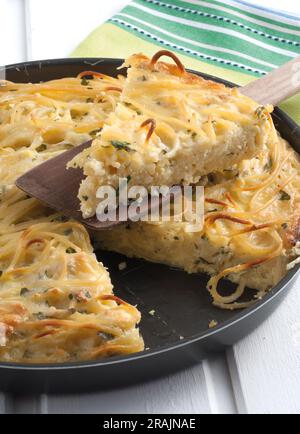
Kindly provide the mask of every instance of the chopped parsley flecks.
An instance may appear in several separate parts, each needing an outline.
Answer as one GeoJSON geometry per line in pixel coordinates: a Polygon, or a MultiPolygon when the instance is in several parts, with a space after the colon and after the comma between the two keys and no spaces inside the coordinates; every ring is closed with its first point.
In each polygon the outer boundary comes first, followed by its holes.
{"type": "Polygon", "coordinates": [[[36,148],[37,153],[38,152],[41,152],[47,150],[47,146],[46,144],[42,144],[36,148]]]}
{"type": "Polygon", "coordinates": [[[39,313],[35,313],[34,315],[38,320],[42,320],[46,319],[46,316],[41,312],[37,312],[39,313]]]}
{"type": "Polygon", "coordinates": [[[266,108],[267,107],[261,106],[257,108],[255,112],[256,117],[261,120],[267,120],[268,118],[268,112],[266,108]]]}
{"type": "Polygon", "coordinates": [[[264,169],[265,171],[269,171],[271,170],[273,166],[273,162],[271,156],[266,164],[265,163],[264,169]]]}
{"type": "Polygon", "coordinates": [[[89,135],[92,137],[94,137],[102,131],[102,128],[98,128],[100,129],[96,129],[89,132],[89,135]]]}
{"type": "Polygon", "coordinates": [[[81,80],[81,84],[82,86],[86,86],[89,85],[89,82],[86,77],[83,77],[81,80]]]}
{"type": "Polygon", "coordinates": [[[282,201],[287,201],[291,200],[291,196],[286,192],[283,190],[282,190],[278,193],[280,194],[280,198],[278,198],[282,201]]]}
{"type": "Polygon", "coordinates": [[[24,287],[22,288],[21,288],[20,292],[20,296],[24,296],[30,292],[28,288],[24,287]]]}
{"type": "Polygon", "coordinates": [[[136,151],[130,148],[131,144],[128,142],[124,141],[112,140],[110,142],[113,147],[118,150],[123,150],[127,152],[133,152],[136,151]]]}
{"type": "Polygon", "coordinates": [[[198,265],[202,263],[203,264],[207,265],[211,265],[213,264],[209,262],[205,259],[201,257],[200,257],[195,261],[195,265],[198,265]]]}

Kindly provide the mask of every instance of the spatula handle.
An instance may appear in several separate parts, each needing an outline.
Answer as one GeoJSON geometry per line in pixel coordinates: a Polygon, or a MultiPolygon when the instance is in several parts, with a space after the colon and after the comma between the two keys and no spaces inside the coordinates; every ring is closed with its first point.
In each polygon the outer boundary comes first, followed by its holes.
{"type": "Polygon", "coordinates": [[[255,81],[254,81],[240,89],[243,94],[248,96],[260,103],[264,105],[269,104],[276,105],[290,97],[300,92],[300,55],[293,60],[263,77],[255,81]]]}

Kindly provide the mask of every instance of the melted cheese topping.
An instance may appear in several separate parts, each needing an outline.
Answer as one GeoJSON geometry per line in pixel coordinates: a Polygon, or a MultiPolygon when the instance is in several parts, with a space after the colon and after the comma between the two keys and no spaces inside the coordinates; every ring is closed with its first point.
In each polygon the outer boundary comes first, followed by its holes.
{"type": "Polygon", "coordinates": [[[238,90],[228,88],[223,85],[203,79],[186,71],[176,58],[178,66],[157,62],[157,55],[151,60],[142,55],[134,55],[126,61],[125,65],[129,67],[128,72],[116,111],[109,116],[99,137],[93,142],[92,147],[76,157],[68,167],[82,167],[86,176],[79,190],[79,197],[83,214],[86,218],[94,215],[99,201],[95,196],[100,185],[111,185],[117,189],[119,178],[130,178],[130,184],[149,188],[154,186],[196,183],[204,175],[213,171],[229,168],[243,159],[252,157],[268,142],[272,127],[272,120],[268,110],[261,107],[251,99],[240,94],[238,90]]]}
{"type": "Polygon", "coordinates": [[[95,136],[99,131],[110,112],[115,109],[123,82],[123,77],[116,79],[97,74],[87,79],[92,73],[83,73],[77,78],[66,78],[36,85],[1,82],[0,91],[0,360],[8,362],[45,363],[87,360],[143,350],[143,341],[136,326],[141,317],[137,309],[114,296],[109,275],[103,264],[96,259],[87,232],[83,226],[45,208],[34,199],[27,197],[14,186],[15,179],[31,168],[52,157],[95,136]]]}

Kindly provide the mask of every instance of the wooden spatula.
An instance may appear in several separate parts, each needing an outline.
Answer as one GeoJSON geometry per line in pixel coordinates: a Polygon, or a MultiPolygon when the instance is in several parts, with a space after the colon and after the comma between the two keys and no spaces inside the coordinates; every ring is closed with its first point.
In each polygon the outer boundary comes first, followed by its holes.
{"type": "MultiPolygon", "coordinates": [[[[85,149],[91,146],[92,140],[85,143],[43,163],[17,179],[16,186],[28,194],[36,198],[51,208],[62,212],[66,215],[80,221],[89,228],[95,230],[100,230],[107,229],[120,223],[118,219],[114,221],[101,222],[95,217],[87,219],[83,219],[80,210],[80,203],[77,197],[79,186],[84,176],[81,169],[66,169],[67,163],[74,157],[85,149]]],[[[297,58],[260,79],[257,80],[244,87],[240,88],[240,91],[263,105],[270,104],[276,105],[284,100],[300,91],[300,57],[297,58]]],[[[142,211],[146,213],[149,207],[148,200],[145,200],[141,205],[142,211]]],[[[166,198],[161,200],[168,200],[167,196],[166,198]]]]}
{"type": "Polygon", "coordinates": [[[300,90],[300,56],[299,56],[279,68],[274,70],[265,76],[241,88],[240,89],[241,93],[264,105],[271,104],[275,106],[292,96],[296,95],[300,90]]]}
{"type": "MultiPolygon", "coordinates": [[[[81,169],[66,169],[66,165],[74,157],[85,149],[91,146],[92,139],[43,163],[32,169],[16,180],[16,186],[29,195],[37,199],[54,210],[63,212],[67,216],[82,222],[87,227],[92,230],[101,230],[109,228],[125,222],[119,221],[118,212],[116,221],[99,221],[96,216],[91,218],[83,219],[80,209],[80,203],[78,197],[77,198],[79,186],[84,177],[83,173],[81,169]]],[[[139,215],[147,215],[150,204],[149,198],[145,198],[141,203],[139,207],[140,208],[139,215]]],[[[160,197],[158,202],[151,207],[155,212],[155,207],[159,208],[164,201],[169,201],[169,196],[160,197]]]]}

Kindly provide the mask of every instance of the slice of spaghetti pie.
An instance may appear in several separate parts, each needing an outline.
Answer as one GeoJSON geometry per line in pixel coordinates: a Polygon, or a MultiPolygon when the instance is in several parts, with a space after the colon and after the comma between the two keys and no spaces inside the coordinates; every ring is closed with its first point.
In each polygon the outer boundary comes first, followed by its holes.
{"type": "Polygon", "coordinates": [[[143,349],[143,342],[137,327],[140,317],[139,310],[113,295],[113,287],[107,270],[94,254],[87,232],[83,226],[42,206],[37,200],[28,197],[14,185],[16,178],[35,166],[57,154],[90,139],[98,132],[109,113],[115,108],[122,85],[122,78],[116,79],[89,72],[74,78],[67,78],[34,85],[5,82],[0,87],[0,360],[7,362],[38,363],[52,363],[87,360],[132,353],[143,349]]]}
{"type": "Polygon", "coordinates": [[[101,247],[120,252],[130,257],[137,257],[181,268],[190,273],[205,272],[212,276],[208,285],[215,305],[227,309],[239,308],[248,306],[256,300],[240,301],[246,286],[257,290],[256,298],[260,298],[276,285],[294,264],[299,261],[300,250],[299,245],[300,165],[298,154],[282,139],[275,136],[272,144],[259,153],[256,158],[242,162],[234,170],[215,176],[214,183],[205,187],[205,224],[203,230],[196,232],[189,232],[186,222],[166,222],[154,223],[143,222],[117,227],[110,231],[98,233],[98,240],[101,247]],[[223,276],[238,284],[235,292],[225,295],[219,293],[218,283],[223,276]]]}
{"type": "Polygon", "coordinates": [[[96,193],[99,186],[104,185],[118,186],[119,178],[130,178],[130,185],[154,186],[196,183],[200,177],[214,171],[230,168],[234,164],[244,159],[253,157],[268,142],[272,124],[269,111],[248,98],[239,93],[238,89],[232,89],[187,72],[176,56],[169,52],[162,51],[156,54],[151,60],[141,54],[130,57],[125,64],[128,68],[128,76],[124,84],[116,110],[109,116],[101,133],[93,143],[91,148],[85,151],[74,159],[69,166],[82,167],[86,176],[80,188],[79,196],[84,217],[89,217],[95,214],[97,204],[96,193]],[[175,65],[159,62],[159,57],[166,54],[175,60],[175,65]]]}

